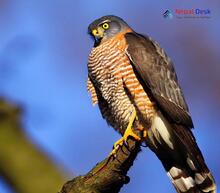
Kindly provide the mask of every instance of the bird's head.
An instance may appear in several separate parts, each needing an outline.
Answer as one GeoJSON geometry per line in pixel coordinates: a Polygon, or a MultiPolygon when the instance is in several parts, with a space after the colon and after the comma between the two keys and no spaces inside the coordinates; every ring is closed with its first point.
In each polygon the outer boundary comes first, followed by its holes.
{"type": "Polygon", "coordinates": [[[95,41],[95,45],[99,45],[100,42],[108,39],[111,38],[119,33],[124,31],[130,29],[130,28],[126,22],[122,19],[119,17],[111,15],[107,15],[109,16],[104,16],[94,21],[89,25],[88,30],[89,34],[93,37],[95,41]]]}

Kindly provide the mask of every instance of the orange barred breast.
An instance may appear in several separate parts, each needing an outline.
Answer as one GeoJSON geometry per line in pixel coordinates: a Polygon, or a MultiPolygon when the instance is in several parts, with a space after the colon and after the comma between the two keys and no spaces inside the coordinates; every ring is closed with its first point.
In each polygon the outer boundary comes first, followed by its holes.
{"type": "Polygon", "coordinates": [[[102,43],[98,46],[92,49],[89,59],[88,67],[89,71],[89,76],[93,81],[88,80],[88,88],[92,95],[93,103],[100,103],[105,104],[105,108],[100,105],[101,113],[107,116],[103,117],[106,118],[108,123],[112,125],[115,129],[124,130],[127,126],[131,112],[135,109],[140,117],[142,117],[144,121],[149,122],[155,114],[156,108],[155,104],[153,102],[149,97],[140,83],[135,74],[133,68],[127,55],[126,54],[127,45],[123,32],[115,37],[109,40],[102,43]],[[109,112],[103,112],[102,109],[104,109],[109,112]],[[96,92],[98,89],[99,93],[96,92]],[[108,108],[106,108],[107,104],[108,108]]]}

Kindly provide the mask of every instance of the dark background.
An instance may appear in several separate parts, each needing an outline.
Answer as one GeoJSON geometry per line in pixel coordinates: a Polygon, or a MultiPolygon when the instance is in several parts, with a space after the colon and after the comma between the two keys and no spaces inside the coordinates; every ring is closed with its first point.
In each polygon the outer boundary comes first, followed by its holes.
{"type": "MultiPolygon", "coordinates": [[[[120,136],[113,129],[109,128],[101,116],[98,107],[93,108],[90,98],[86,90],[87,70],[87,60],[89,52],[93,44],[91,39],[87,34],[87,25],[98,17],[108,14],[115,14],[125,19],[137,32],[147,34],[156,39],[166,51],[173,61],[194,121],[195,128],[194,133],[208,165],[214,176],[220,186],[220,132],[219,128],[220,112],[220,66],[219,62],[220,38],[220,1],[216,0],[207,1],[203,0],[188,1],[172,0],[165,1],[127,0],[98,1],[60,0],[31,0],[27,1],[21,0],[0,0],[0,95],[22,105],[25,111],[23,118],[23,124],[30,139],[41,147],[55,162],[71,171],[72,176],[85,173],[110,153],[113,144],[120,136]],[[179,19],[174,15],[173,19],[165,19],[162,15],[166,10],[185,9],[211,9],[210,18],[187,18],[179,19]]],[[[120,192],[133,193],[159,192],[163,193],[175,192],[165,172],[160,163],[153,153],[144,148],[129,173],[132,181],[120,192]]],[[[0,193],[11,193],[10,188],[0,179],[0,193]]]]}

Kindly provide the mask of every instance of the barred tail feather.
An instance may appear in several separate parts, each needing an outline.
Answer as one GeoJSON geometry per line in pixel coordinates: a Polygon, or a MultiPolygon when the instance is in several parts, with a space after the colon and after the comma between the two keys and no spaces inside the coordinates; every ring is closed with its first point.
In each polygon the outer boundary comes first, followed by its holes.
{"type": "Polygon", "coordinates": [[[212,176],[210,172],[208,173],[197,173],[193,176],[194,175],[191,176],[186,170],[173,166],[167,173],[178,193],[216,193],[216,189],[214,181],[212,176]]]}
{"type": "Polygon", "coordinates": [[[212,175],[207,166],[200,150],[198,146],[191,130],[184,126],[175,124],[171,124],[164,118],[162,114],[158,113],[158,115],[154,118],[151,130],[149,130],[148,134],[148,138],[146,142],[150,149],[155,152],[155,153],[161,161],[163,165],[166,170],[169,177],[178,193],[216,193],[216,186],[212,175]]]}
{"type": "MultiPolygon", "coordinates": [[[[216,191],[216,187],[214,179],[206,164],[202,154],[198,146],[191,130],[180,125],[173,125],[175,135],[179,141],[180,146],[184,156],[186,158],[185,167],[188,172],[188,177],[189,175],[193,179],[195,187],[198,191],[198,192],[211,193],[215,193],[216,191]]],[[[185,171],[185,175],[187,175],[185,171]]]]}

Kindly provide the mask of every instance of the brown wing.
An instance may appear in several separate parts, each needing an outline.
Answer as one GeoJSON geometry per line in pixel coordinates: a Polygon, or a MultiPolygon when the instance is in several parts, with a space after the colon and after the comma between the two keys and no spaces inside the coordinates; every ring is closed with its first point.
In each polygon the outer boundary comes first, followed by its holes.
{"type": "Polygon", "coordinates": [[[193,126],[192,120],[188,111],[188,107],[186,103],[181,89],[179,85],[175,71],[172,63],[170,59],[164,52],[157,43],[152,40],[148,37],[143,36],[139,34],[133,33],[126,33],[125,36],[128,45],[127,52],[133,66],[135,72],[146,92],[150,93],[154,99],[160,107],[161,111],[167,115],[174,123],[181,124],[188,127],[192,128],[193,126]]]}

